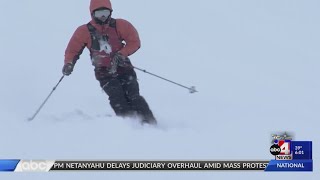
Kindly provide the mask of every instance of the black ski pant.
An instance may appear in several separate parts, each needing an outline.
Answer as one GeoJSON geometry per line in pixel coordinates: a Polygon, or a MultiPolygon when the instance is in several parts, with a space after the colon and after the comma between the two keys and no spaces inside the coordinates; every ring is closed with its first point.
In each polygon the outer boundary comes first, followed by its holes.
{"type": "Polygon", "coordinates": [[[137,114],[138,116],[142,118],[142,121],[147,122],[151,122],[151,123],[155,122],[155,118],[146,101],[139,93],[139,86],[136,74],[133,68],[128,69],[123,73],[115,77],[110,76],[107,70],[103,68],[96,68],[95,71],[96,77],[100,84],[100,85],[109,97],[110,104],[117,116],[125,117],[130,116],[137,114]]]}

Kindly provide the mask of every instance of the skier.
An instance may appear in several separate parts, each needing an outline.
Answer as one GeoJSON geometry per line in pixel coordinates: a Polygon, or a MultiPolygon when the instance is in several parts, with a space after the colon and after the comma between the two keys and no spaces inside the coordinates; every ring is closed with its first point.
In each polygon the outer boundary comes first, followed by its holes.
{"type": "Polygon", "coordinates": [[[140,117],[143,123],[156,124],[156,120],[145,99],[139,94],[139,85],[137,81],[137,77],[132,65],[128,57],[137,51],[140,47],[140,39],[137,31],[131,23],[123,19],[115,19],[111,17],[113,9],[110,0],[91,0],[90,7],[90,11],[92,19],[89,23],[78,27],[74,33],[66,49],[63,70],[62,69],[63,74],[67,76],[71,74],[77,61],[85,47],[89,48],[92,64],[95,68],[95,77],[100,83],[100,85],[109,97],[110,104],[117,116],[126,117],[136,116],[140,117]]]}

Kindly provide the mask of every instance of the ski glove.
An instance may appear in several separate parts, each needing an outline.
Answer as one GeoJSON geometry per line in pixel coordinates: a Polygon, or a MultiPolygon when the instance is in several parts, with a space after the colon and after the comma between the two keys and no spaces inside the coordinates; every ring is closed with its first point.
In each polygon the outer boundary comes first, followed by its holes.
{"type": "Polygon", "coordinates": [[[68,76],[72,73],[74,66],[72,63],[68,63],[64,65],[62,71],[63,75],[64,75],[68,76]]]}
{"type": "Polygon", "coordinates": [[[128,64],[126,64],[127,62],[127,58],[120,53],[118,52],[116,53],[115,53],[112,60],[116,67],[117,66],[124,67],[128,64]]]}

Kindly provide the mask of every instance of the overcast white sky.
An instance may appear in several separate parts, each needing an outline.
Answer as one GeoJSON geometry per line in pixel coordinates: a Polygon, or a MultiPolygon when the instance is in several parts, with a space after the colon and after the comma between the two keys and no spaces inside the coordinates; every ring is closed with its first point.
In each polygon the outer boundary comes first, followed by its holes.
{"type": "Polygon", "coordinates": [[[166,178],[183,179],[232,179],[268,179],[272,178],[319,179],[319,153],[320,85],[319,81],[320,37],[320,0],[245,0],[153,1],[141,0],[129,1],[121,0],[113,1],[114,16],[129,20],[138,29],[142,42],[142,48],[131,57],[133,64],[188,86],[196,85],[200,93],[190,95],[186,90],[145,74],[138,72],[142,96],[146,98],[158,119],[160,128],[141,128],[137,124],[113,117],[104,116],[113,113],[108,104],[106,95],[101,91],[93,73],[87,49],[83,54],[72,75],[65,79],[34,122],[26,124],[25,119],[31,116],[61,76],[65,48],[75,28],[90,21],[89,0],[48,1],[34,0],[13,1],[3,0],[0,3],[1,40],[0,47],[0,79],[2,83],[0,90],[0,112],[1,116],[0,135],[3,140],[0,150],[0,158],[41,159],[215,159],[227,159],[268,160],[272,158],[268,152],[271,133],[282,131],[294,132],[296,140],[314,140],[314,173],[278,173],[274,174],[259,172],[159,173],[155,172],[129,173],[88,173],[22,174],[0,174],[0,178],[9,179],[68,179],[73,178],[86,179],[90,178],[129,179],[162,179],[166,178]],[[241,147],[250,147],[252,152],[245,151],[241,147]]]}

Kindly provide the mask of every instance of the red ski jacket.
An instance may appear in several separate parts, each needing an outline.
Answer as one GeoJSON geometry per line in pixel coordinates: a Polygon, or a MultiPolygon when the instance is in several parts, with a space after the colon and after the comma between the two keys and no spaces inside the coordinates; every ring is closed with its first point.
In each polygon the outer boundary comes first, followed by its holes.
{"type": "MultiPolygon", "coordinates": [[[[136,52],[140,48],[141,44],[139,36],[137,31],[133,25],[129,22],[123,19],[116,19],[116,35],[119,37],[111,37],[112,39],[117,38],[124,43],[123,47],[119,51],[121,54],[127,57],[136,52]]],[[[88,29],[87,24],[85,24],[77,28],[70,40],[65,52],[65,58],[64,63],[75,63],[79,58],[82,53],[84,48],[86,47],[90,50],[92,45],[92,41],[90,33],[88,29]]],[[[90,7],[90,13],[92,14],[94,10],[103,7],[112,10],[112,6],[110,0],[91,0],[90,7]]],[[[105,35],[111,35],[115,36],[114,33],[108,34],[110,32],[110,28],[109,24],[103,25],[97,24],[92,17],[90,24],[92,24],[100,34],[105,35]]]]}

